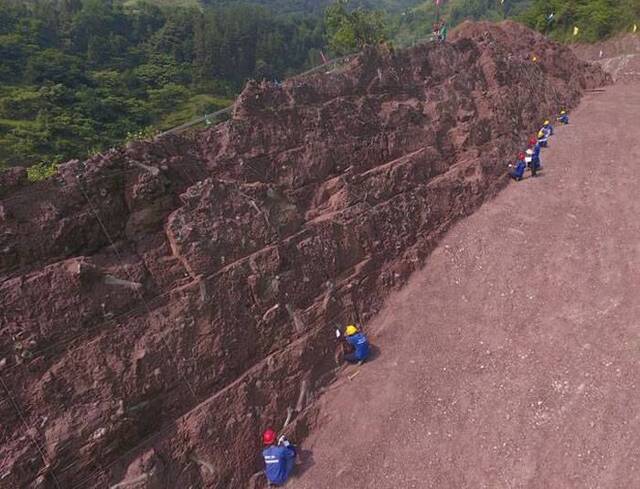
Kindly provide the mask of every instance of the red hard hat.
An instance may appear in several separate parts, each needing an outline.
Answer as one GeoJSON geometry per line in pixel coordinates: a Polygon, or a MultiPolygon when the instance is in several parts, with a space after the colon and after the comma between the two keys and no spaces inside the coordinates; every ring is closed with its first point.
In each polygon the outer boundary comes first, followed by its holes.
{"type": "Polygon", "coordinates": [[[537,138],[534,136],[532,136],[529,141],[529,143],[532,147],[533,146],[537,143],[537,138]]]}
{"type": "Polygon", "coordinates": [[[525,158],[525,154],[524,152],[520,152],[518,155],[518,159],[522,160],[523,159],[525,158]]]}
{"type": "Polygon", "coordinates": [[[270,445],[276,442],[277,434],[273,429],[269,428],[269,429],[265,430],[262,437],[263,439],[263,444],[266,445],[270,445]]]}

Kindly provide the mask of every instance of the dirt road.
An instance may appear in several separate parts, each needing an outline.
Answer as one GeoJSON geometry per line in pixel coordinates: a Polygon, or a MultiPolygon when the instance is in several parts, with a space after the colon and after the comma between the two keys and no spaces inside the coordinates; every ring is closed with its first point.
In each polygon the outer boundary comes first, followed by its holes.
{"type": "Polygon", "coordinates": [[[302,473],[287,486],[298,489],[418,488],[473,489],[623,489],[640,487],[640,182],[640,85],[619,85],[587,97],[572,115],[571,126],[558,128],[549,149],[543,150],[543,176],[513,184],[471,217],[454,227],[406,288],[391,297],[380,317],[366,328],[380,349],[379,357],[363,367],[359,375],[349,382],[345,373],[337,385],[321,399],[320,426],[302,447],[312,452],[303,462],[302,473]]]}

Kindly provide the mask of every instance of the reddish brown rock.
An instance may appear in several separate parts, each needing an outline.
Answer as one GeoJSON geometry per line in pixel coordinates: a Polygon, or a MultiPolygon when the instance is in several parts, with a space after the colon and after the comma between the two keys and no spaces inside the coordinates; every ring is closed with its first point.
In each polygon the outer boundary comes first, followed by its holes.
{"type": "Polygon", "coordinates": [[[23,186],[27,185],[28,181],[26,168],[21,167],[13,167],[0,172],[0,197],[1,197],[23,186]]]}
{"type": "Polygon", "coordinates": [[[64,164],[56,176],[41,184],[10,190],[1,202],[3,215],[0,231],[0,359],[6,359],[1,372],[10,393],[0,400],[2,487],[30,487],[37,479],[54,488],[56,479],[64,488],[121,487],[133,480],[147,488],[243,488],[259,467],[259,432],[267,426],[281,427],[289,407],[299,409],[289,430],[300,440],[312,422],[313,401],[332,378],[335,367],[333,329],[349,320],[364,323],[376,312],[388,291],[402,285],[452,223],[471,212],[506,185],[506,164],[542,120],[564,107],[575,107],[583,90],[607,82],[604,73],[578,60],[571,52],[514,23],[463,25],[445,45],[428,44],[397,52],[370,48],[350,63],[329,73],[286,81],[282,87],[250,83],[240,97],[230,121],[191,136],[171,136],[152,143],[136,143],[83,162],[64,164]],[[539,63],[530,61],[533,52],[541,54],[539,63]]]}

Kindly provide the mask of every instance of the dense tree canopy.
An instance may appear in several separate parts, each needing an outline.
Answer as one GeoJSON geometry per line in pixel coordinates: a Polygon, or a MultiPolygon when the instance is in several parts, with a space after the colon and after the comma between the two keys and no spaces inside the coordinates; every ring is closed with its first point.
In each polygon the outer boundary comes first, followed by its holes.
{"type": "Polygon", "coordinates": [[[381,11],[371,11],[360,7],[353,10],[347,9],[347,0],[338,0],[327,8],[325,12],[325,24],[329,47],[337,54],[346,54],[362,48],[366,45],[371,45],[384,41],[386,37],[384,17],[381,11]]]}
{"type": "Polygon", "coordinates": [[[278,80],[320,62],[320,51],[338,56],[387,39],[402,47],[428,36],[437,16],[452,26],[468,18],[497,20],[515,15],[534,28],[563,40],[597,40],[640,23],[640,0],[443,0],[437,8],[433,0],[247,0],[155,0],[0,0],[0,166],[56,162],[75,157],[83,157],[153,128],[162,129],[228,105],[248,78],[278,80]],[[579,35],[574,37],[575,27],[579,26],[579,35]]]}
{"type": "Polygon", "coordinates": [[[216,8],[174,7],[161,8],[156,3],[140,2],[125,4],[117,0],[0,0],[0,165],[27,164],[79,157],[115,144],[149,126],[162,128],[227,105],[249,77],[281,78],[312,63],[324,41],[321,19],[301,16],[277,16],[260,6],[239,4],[216,8]]]}
{"type": "Polygon", "coordinates": [[[593,41],[605,38],[620,31],[631,30],[632,26],[640,22],[640,0],[575,0],[570,2],[565,0],[533,0],[532,7],[520,18],[527,24],[560,40],[593,41]]]}

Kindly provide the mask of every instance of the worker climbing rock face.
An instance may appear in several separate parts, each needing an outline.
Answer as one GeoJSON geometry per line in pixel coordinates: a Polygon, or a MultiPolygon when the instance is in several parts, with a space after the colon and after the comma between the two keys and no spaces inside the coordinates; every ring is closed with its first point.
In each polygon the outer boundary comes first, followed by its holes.
{"type": "Polygon", "coordinates": [[[346,327],[345,332],[345,339],[347,343],[353,347],[353,352],[345,354],[345,360],[350,363],[357,363],[365,361],[368,357],[370,352],[369,342],[365,334],[359,331],[355,325],[351,324],[346,327]]]}
{"type": "Polygon", "coordinates": [[[547,136],[552,136],[553,134],[553,127],[550,122],[549,120],[545,120],[543,125],[541,129],[547,136]]]}
{"type": "Polygon", "coordinates": [[[445,41],[447,36],[448,31],[447,26],[444,20],[433,23],[433,31],[432,38],[437,42],[441,43],[445,41]]]}
{"type": "Polygon", "coordinates": [[[262,452],[263,457],[265,464],[265,475],[270,485],[279,486],[285,484],[293,471],[295,460],[297,454],[295,446],[290,443],[283,434],[278,440],[277,433],[272,429],[266,429],[263,434],[263,443],[265,447],[262,452]]]}
{"type": "Polygon", "coordinates": [[[520,152],[517,157],[515,164],[509,166],[514,168],[514,170],[510,172],[510,177],[517,181],[522,180],[526,169],[525,156],[525,152],[520,152]]]}
{"type": "Polygon", "coordinates": [[[440,23],[440,26],[438,36],[438,41],[442,43],[446,41],[448,30],[447,26],[444,20],[440,23]]]}

